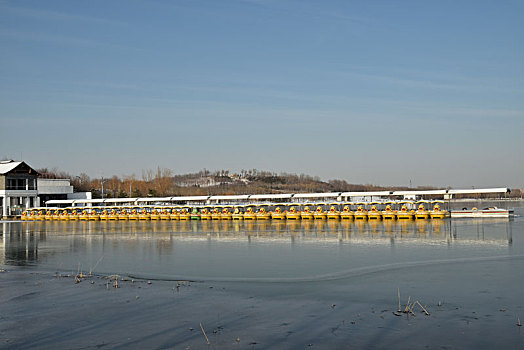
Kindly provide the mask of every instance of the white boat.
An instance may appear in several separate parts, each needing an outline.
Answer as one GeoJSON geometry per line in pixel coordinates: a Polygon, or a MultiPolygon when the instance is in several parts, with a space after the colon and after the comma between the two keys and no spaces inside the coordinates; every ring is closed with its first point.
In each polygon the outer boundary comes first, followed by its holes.
{"type": "Polygon", "coordinates": [[[451,211],[451,218],[475,218],[484,217],[489,218],[496,217],[500,218],[501,217],[508,217],[513,215],[513,209],[503,209],[495,207],[491,207],[487,208],[481,209],[474,208],[470,209],[454,210],[451,211]]]}

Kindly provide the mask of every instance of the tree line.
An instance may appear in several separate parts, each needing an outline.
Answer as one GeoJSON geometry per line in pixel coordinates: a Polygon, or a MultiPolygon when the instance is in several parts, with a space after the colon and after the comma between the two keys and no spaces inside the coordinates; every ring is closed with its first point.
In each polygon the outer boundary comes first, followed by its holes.
{"type": "MultiPolygon", "coordinates": [[[[69,179],[76,192],[92,192],[93,198],[102,198],[102,182],[104,191],[103,196],[107,198],[118,197],[148,197],[215,195],[227,195],[273,193],[345,192],[349,191],[356,192],[379,191],[388,190],[392,191],[403,190],[431,190],[437,188],[429,186],[420,186],[412,188],[406,186],[390,187],[367,184],[351,184],[344,180],[337,179],[323,181],[317,176],[311,176],[306,174],[278,173],[253,169],[234,172],[227,170],[210,171],[206,169],[194,173],[176,174],[170,169],[157,167],[157,169],[142,170],[141,176],[132,175],[92,178],[86,174],[72,175],[54,168],[50,169],[44,168],[37,170],[43,178],[62,178],[69,179]]],[[[518,188],[511,192],[511,197],[521,197],[521,192],[518,188]]],[[[490,196],[483,194],[483,198],[490,196]]]]}

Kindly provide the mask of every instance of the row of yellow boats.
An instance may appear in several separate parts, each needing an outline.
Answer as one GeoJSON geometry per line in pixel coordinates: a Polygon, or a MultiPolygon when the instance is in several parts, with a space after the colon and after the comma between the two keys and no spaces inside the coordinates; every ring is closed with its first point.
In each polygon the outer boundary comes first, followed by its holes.
{"type": "Polygon", "coordinates": [[[432,210],[428,210],[423,203],[419,203],[416,209],[409,209],[408,203],[398,204],[400,208],[394,209],[395,204],[375,203],[334,203],[328,204],[320,203],[293,204],[272,204],[221,206],[214,206],[138,207],[84,207],[62,208],[35,208],[26,210],[22,214],[22,220],[26,221],[37,220],[271,220],[394,220],[433,219],[442,219],[449,216],[448,211],[441,209],[439,203],[434,203],[432,210]]]}

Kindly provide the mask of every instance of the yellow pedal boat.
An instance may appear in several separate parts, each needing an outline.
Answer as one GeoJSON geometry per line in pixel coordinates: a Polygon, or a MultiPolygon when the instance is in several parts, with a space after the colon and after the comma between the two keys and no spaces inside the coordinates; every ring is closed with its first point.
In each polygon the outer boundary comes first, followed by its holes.
{"type": "Polygon", "coordinates": [[[286,219],[289,220],[300,220],[301,218],[301,213],[297,210],[298,206],[299,205],[293,204],[292,204],[289,209],[289,210],[286,214],[286,219]]]}
{"type": "Polygon", "coordinates": [[[396,216],[396,211],[394,211],[391,205],[392,204],[387,204],[384,211],[382,211],[382,216],[383,220],[396,220],[397,214],[396,216]]]}
{"type": "Polygon", "coordinates": [[[378,210],[377,206],[376,205],[372,205],[371,209],[368,212],[368,219],[371,220],[381,220],[382,218],[382,212],[378,210]]]}
{"type": "Polygon", "coordinates": [[[326,220],[327,218],[327,214],[323,207],[326,204],[324,203],[319,203],[321,204],[317,204],[317,207],[314,213],[314,219],[317,220],[326,220]]]}
{"type": "Polygon", "coordinates": [[[357,220],[367,220],[368,218],[368,211],[361,205],[359,205],[354,213],[354,219],[357,220]]]}
{"type": "Polygon", "coordinates": [[[255,206],[251,205],[249,205],[246,210],[244,214],[244,220],[256,220],[255,206]]]}
{"type": "Polygon", "coordinates": [[[244,219],[243,206],[236,206],[234,209],[234,211],[232,217],[233,220],[242,220],[244,219]]]}
{"type": "Polygon", "coordinates": [[[283,206],[279,205],[277,205],[274,210],[271,214],[271,218],[275,220],[284,220],[286,219],[286,215],[285,210],[281,210],[283,206]]]}
{"type": "Polygon", "coordinates": [[[430,214],[429,211],[426,210],[424,204],[422,203],[420,203],[414,215],[415,215],[415,219],[419,220],[420,219],[428,219],[430,218],[430,214]]]}
{"type": "Polygon", "coordinates": [[[311,207],[309,207],[314,205],[312,204],[306,204],[305,203],[304,208],[300,213],[300,218],[303,220],[314,220],[314,214],[311,210],[311,207]]]}
{"type": "Polygon", "coordinates": [[[327,219],[330,220],[337,220],[341,218],[340,213],[340,212],[338,209],[338,203],[331,203],[330,206],[329,210],[327,213],[327,219]]]}
{"type": "Polygon", "coordinates": [[[354,218],[354,214],[351,210],[351,207],[350,207],[352,203],[344,203],[344,206],[342,211],[340,214],[342,220],[353,220],[354,218]]]}
{"type": "Polygon", "coordinates": [[[261,205],[259,209],[256,214],[256,219],[259,220],[267,220],[271,219],[271,214],[268,210],[268,206],[270,205],[261,205]]]}
{"type": "Polygon", "coordinates": [[[400,220],[412,220],[414,217],[414,211],[412,211],[408,210],[406,203],[401,206],[401,208],[397,213],[397,219],[400,220]]]}

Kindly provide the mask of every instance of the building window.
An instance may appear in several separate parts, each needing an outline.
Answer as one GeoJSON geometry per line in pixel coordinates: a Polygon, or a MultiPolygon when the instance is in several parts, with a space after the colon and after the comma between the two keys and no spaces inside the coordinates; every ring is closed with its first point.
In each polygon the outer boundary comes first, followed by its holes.
{"type": "Polygon", "coordinates": [[[6,190],[26,190],[26,179],[22,178],[7,178],[6,185],[6,190]]]}

